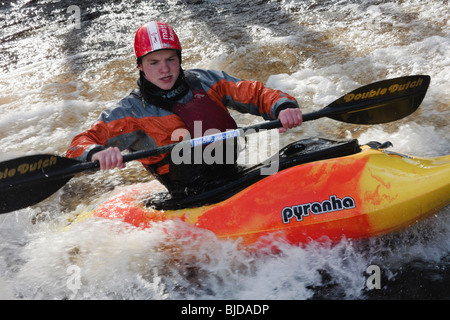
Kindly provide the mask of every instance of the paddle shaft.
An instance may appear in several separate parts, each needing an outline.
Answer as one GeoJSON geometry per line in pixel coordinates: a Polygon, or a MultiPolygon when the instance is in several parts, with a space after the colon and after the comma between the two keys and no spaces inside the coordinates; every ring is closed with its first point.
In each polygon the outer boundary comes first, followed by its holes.
{"type": "MultiPolygon", "coordinates": [[[[372,120],[367,118],[356,120],[356,123],[363,124],[373,124],[393,121],[403,117],[415,111],[420,104],[427,89],[429,84],[429,77],[425,76],[413,76],[381,81],[360,88],[335,101],[329,105],[317,111],[309,113],[303,114],[303,122],[315,120],[325,117],[329,117],[340,121],[353,123],[352,121],[343,117],[342,114],[355,114],[362,113],[366,115],[371,111],[378,115],[377,107],[380,110],[387,107],[392,107],[392,103],[396,101],[401,101],[411,96],[411,92],[407,91],[403,93],[387,94],[370,101],[364,99],[345,104],[347,97],[361,95],[365,94],[370,97],[371,92],[379,92],[381,88],[386,89],[385,87],[399,86],[395,83],[400,79],[411,79],[409,83],[414,81],[419,82],[424,80],[413,80],[416,79],[426,79],[420,90],[415,90],[414,94],[423,93],[420,99],[416,99],[415,103],[407,103],[407,110],[399,114],[391,111],[387,118],[372,120]],[[370,91],[367,90],[370,86],[370,91]]],[[[164,146],[155,149],[139,151],[129,154],[123,156],[123,162],[127,162],[170,152],[174,148],[182,144],[190,145],[192,147],[208,144],[214,142],[242,136],[260,131],[281,128],[282,124],[280,120],[274,120],[267,122],[258,124],[244,128],[232,130],[208,136],[206,136],[164,146]]],[[[96,169],[99,165],[95,165],[96,169]]]]}

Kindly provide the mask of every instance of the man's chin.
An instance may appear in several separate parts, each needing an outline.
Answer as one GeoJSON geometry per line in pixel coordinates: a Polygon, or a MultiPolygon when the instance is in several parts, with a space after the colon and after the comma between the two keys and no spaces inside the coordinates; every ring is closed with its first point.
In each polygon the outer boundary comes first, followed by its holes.
{"type": "Polygon", "coordinates": [[[168,90],[172,89],[172,88],[174,84],[175,83],[166,84],[168,83],[160,83],[159,82],[158,87],[163,90],[168,90]]]}

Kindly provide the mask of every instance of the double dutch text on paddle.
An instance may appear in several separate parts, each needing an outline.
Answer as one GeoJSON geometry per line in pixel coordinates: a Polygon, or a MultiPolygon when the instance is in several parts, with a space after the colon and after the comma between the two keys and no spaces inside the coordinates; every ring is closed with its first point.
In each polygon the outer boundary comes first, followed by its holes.
{"type": "Polygon", "coordinates": [[[0,173],[0,180],[7,178],[11,178],[17,175],[23,175],[30,172],[34,172],[54,165],[57,163],[57,156],[51,156],[46,159],[39,159],[38,161],[22,163],[16,167],[9,168],[7,167],[3,169],[0,173]]]}
{"type": "Polygon", "coordinates": [[[419,78],[413,81],[409,81],[406,83],[397,83],[393,84],[388,87],[380,87],[377,89],[372,89],[366,92],[359,93],[355,94],[356,93],[350,93],[344,96],[344,99],[346,103],[353,101],[355,101],[382,96],[388,93],[392,94],[406,90],[410,88],[420,87],[423,83],[423,78],[419,78]]]}

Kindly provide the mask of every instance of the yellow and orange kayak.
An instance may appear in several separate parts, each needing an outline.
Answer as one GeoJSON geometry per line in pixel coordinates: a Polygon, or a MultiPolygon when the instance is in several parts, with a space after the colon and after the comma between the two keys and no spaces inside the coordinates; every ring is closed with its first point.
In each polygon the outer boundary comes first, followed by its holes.
{"type": "MultiPolygon", "coordinates": [[[[140,200],[142,196],[136,188],[131,188],[126,192],[102,204],[87,215],[112,219],[119,219],[141,228],[151,227],[152,223],[169,219],[179,219],[189,224],[212,231],[220,238],[241,238],[244,244],[253,244],[262,236],[270,234],[295,244],[321,239],[362,238],[388,233],[412,224],[438,211],[450,203],[450,155],[431,158],[412,157],[380,149],[379,144],[362,146],[346,155],[333,157],[329,154],[310,162],[300,161],[291,161],[289,165],[275,174],[261,178],[257,181],[237,191],[227,198],[216,203],[187,208],[158,208],[147,206],[140,200]]],[[[304,143],[300,140],[296,145],[304,143]]]]}

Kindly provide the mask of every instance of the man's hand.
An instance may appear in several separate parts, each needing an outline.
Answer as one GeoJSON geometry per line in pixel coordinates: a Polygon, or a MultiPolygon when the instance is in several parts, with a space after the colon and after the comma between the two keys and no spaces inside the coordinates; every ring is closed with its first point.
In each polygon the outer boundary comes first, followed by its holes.
{"type": "Polygon", "coordinates": [[[302,114],[300,109],[298,108],[290,108],[280,111],[278,118],[281,122],[283,126],[284,127],[278,129],[280,133],[288,131],[287,130],[287,129],[296,127],[302,124],[302,114]]]}
{"type": "Polygon", "coordinates": [[[99,161],[101,170],[105,170],[117,168],[121,168],[121,169],[126,167],[126,163],[123,163],[123,158],[119,148],[115,147],[110,147],[107,149],[103,150],[96,153],[92,155],[91,161],[95,161],[97,160],[99,161]]]}

